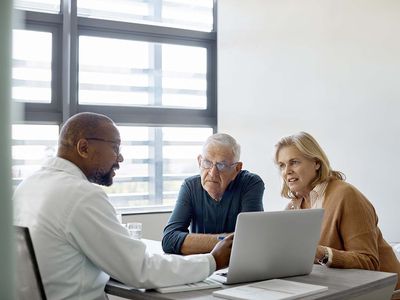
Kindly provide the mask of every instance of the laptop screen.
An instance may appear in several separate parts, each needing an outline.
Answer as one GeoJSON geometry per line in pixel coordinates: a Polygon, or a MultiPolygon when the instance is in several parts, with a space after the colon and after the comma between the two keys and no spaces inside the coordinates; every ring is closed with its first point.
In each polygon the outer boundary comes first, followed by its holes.
{"type": "Polygon", "coordinates": [[[304,209],[302,210],[293,210],[262,212],[243,212],[238,215],[227,277],[219,275],[221,271],[217,271],[212,278],[227,284],[255,281],[292,276],[302,275],[310,273],[313,267],[315,253],[320,236],[320,231],[323,215],[323,209],[304,209]]]}

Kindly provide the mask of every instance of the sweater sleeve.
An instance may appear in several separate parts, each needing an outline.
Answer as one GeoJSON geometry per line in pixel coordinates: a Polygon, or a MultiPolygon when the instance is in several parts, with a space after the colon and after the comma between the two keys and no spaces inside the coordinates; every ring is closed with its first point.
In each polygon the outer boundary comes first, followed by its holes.
{"type": "Polygon", "coordinates": [[[181,187],[175,207],[167,224],[163,231],[162,246],[164,252],[171,254],[181,254],[181,247],[186,237],[189,232],[189,227],[192,217],[192,210],[190,202],[190,192],[186,182],[184,182],[181,187]]]}
{"type": "Polygon", "coordinates": [[[331,267],[340,268],[354,268],[372,270],[379,270],[379,264],[378,237],[379,233],[377,216],[371,203],[356,189],[350,185],[346,185],[346,188],[336,193],[336,198],[335,200],[336,208],[333,213],[337,214],[336,219],[336,224],[343,247],[340,251],[334,247],[332,248],[333,255],[331,267]]]}
{"type": "Polygon", "coordinates": [[[251,178],[248,182],[242,193],[241,204],[242,202],[242,212],[263,211],[263,195],[265,187],[263,180],[257,175],[253,174],[251,178]]]}
{"type": "Polygon", "coordinates": [[[116,217],[114,210],[103,191],[99,192],[94,191],[92,194],[88,194],[74,209],[67,226],[68,241],[88,258],[87,264],[93,264],[111,276],[128,285],[138,288],[151,288],[183,284],[203,280],[216,269],[211,254],[186,256],[153,254],[149,254],[146,250],[146,245],[139,240],[131,239],[125,228],[121,226],[116,217]]]}

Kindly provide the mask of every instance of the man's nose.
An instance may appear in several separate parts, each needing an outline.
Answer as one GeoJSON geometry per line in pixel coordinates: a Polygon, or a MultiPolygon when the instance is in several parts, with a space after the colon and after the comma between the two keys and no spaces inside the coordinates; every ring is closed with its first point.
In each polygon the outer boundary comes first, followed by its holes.
{"type": "Polygon", "coordinates": [[[217,175],[218,173],[219,175],[219,171],[216,165],[217,164],[213,164],[211,168],[209,170],[209,174],[213,176],[217,175]]]}
{"type": "Polygon", "coordinates": [[[117,158],[117,162],[121,163],[122,162],[124,161],[123,155],[120,153],[119,153],[117,158]]]}

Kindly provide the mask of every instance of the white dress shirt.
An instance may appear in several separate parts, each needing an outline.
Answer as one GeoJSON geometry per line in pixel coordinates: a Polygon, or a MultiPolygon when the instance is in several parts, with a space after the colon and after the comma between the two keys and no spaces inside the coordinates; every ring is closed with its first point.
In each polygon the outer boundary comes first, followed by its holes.
{"type": "Polygon", "coordinates": [[[29,226],[46,294],[49,299],[106,299],[104,288],[110,276],[136,288],[152,288],[201,281],[215,271],[215,260],[211,254],[203,254],[188,256],[148,254],[144,243],[130,238],[126,229],[119,223],[114,209],[102,188],[89,182],[81,170],[71,162],[60,158],[53,158],[46,163],[43,168],[22,182],[14,193],[14,207],[15,225],[29,226]]]}

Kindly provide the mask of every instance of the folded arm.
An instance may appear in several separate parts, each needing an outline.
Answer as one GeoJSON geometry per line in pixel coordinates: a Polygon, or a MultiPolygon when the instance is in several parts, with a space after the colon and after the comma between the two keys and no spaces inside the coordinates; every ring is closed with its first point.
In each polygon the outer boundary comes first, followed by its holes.
{"type": "Polygon", "coordinates": [[[228,235],[226,234],[188,234],[185,239],[181,247],[181,253],[185,255],[194,254],[205,253],[209,253],[220,240],[219,238],[228,235]]]}
{"type": "Polygon", "coordinates": [[[378,220],[374,208],[364,196],[354,188],[348,188],[342,192],[342,195],[338,194],[334,203],[332,202],[329,207],[327,212],[336,215],[335,227],[338,230],[340,239],[339,241],[334,240],[327,243],[332,245],[332,262],[331,267],[340,268],[352,268],[372,270],[379,270],[379,258],[378,243],[380,232],[377,226],[378,220]],[[335,247],[340,242],[342,247],[335,247]]]}

